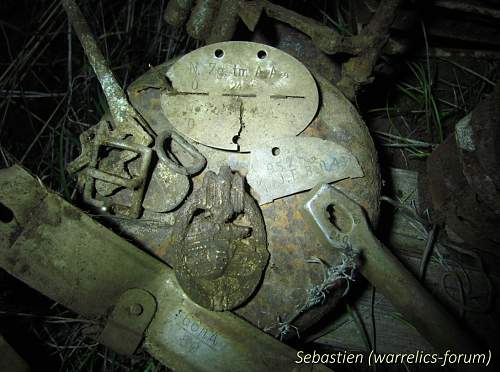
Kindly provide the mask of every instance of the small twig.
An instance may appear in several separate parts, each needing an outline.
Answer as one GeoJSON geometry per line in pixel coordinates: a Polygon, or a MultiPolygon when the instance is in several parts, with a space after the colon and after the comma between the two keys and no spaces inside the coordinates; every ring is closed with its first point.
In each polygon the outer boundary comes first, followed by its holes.
{"type": "Polygon", "coordinates": [[[389,30],[395,18],[402,0],[382,0],[375,14],[372,18],[367,26],[361,31],[360,35],[354,36],[359,40],[364,40],[366,43],[360,53],[351,59],[342,66],[342,76],[337,86],[350,100],[354,99],[361,86],[372,81],[372,73],[376,63],[389,37],[389,30]]]}
{"type": "Polygon", "coordinates": [[[54,110],[43,126],[37,134],[34,139],[28,147],[23,156],[21,157],[20,162],[22,164],[31,151],[33,147],[38,141],[40,137],[45,130],[52,121],[52,120],[57,112],[61,106],[64,101],[65,103],[65,99],[61,99],[59,103],[54,110]]]}
{"type": "Polygon", "coordinates": [[[474,76],[475,76],[492,86],[495,87],[497,84],[486,77],[480,74],[475,71],[460,64],[451,60],[444,58],[440,58],[441,60],[451,64],[474,76]]]}
{"type": "Polygon", "coordinates": [[[51,322],[70,323],[84,323],[97,324],[97,322],[93,320],[78,318],[72,318],[57,316],[43,315],[27,313],[19,312],[12,312],[0,310],[0,315],[9,316],[29,317],[31,318],[44,319],[51,322]]]}
{"type": "Polygon", "coordinates": [[[412,218],[419,222],[422,226],[426,226],[428,225],[427,221],[426,221],[419,216],[416,211],[408,206],[405,205],[386,196],[381,196],[379,200],[384,201],[398,208],[403,212],[407,214],[412,218]]]}
{"type": "Polygon", "coordinates": [[[352,318],[361,337],[365,345],[367,353],[368,352],[373,349],[372,348],[369,336],[363,321],[361,317],[358,313],[356,309],[350,306],[352,305],[346,304],[346,306],[348,313],[351,317],[352,318]]]}
{"type": "Polygon", "coordinates": [[[430,143],[409,138],[396,135],[384,132],[374,130],[372,133],[386,137],[399,140],[410,143],[410,144],[415,145],[419,145],[429,147],[434,147],[438,145],[434,143],[430,143]]]}

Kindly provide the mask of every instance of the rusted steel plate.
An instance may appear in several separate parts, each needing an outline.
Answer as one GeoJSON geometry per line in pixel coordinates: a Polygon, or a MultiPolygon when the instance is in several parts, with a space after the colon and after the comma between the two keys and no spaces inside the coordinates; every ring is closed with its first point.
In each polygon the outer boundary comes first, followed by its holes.
{"type": "Polygon", "coordinates": [[[291,137],[271,140],[251,151],[250,164],[247,180],[260,204],[264,204],[279,198],[312,188],[319,183],[329,183],[342,179],[363,177],[363,172],[355,156],[343,146],[333,142],[313,137],[291,137]]]}
{"type": "Polygon", "coordinates": [[[170,69],[166,75],[174,88],[164,92],[161,98],[162,110],[179,132],[197,142],[220,149],[246,151],[267,139],[297,135],[309,124],[317,112],[319,99],[317,87],[314,79],[305,66],[294,58],[280,50],[266,45],[248,42],[224,42],[203,47],[180,58],[170,69]]]}

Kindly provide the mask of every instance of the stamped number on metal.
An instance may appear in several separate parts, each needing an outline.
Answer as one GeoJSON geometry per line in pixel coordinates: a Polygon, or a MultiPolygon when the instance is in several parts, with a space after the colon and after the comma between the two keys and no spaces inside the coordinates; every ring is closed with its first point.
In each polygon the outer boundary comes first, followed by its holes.
{"type": "Polygon", "coordinates": [[[214,44],[198,49],[180,58],[170,69],[167,74],[173,88],[162,95],[161,102],[163,111],[178,131],[183,135],[195,141],[212,147],[229,150],[248,151],[264,140],[297,135],[312,121],[318,108],[318,90],[313,77],[304,65],[288,54],[275,48],[258,43],[233,41],[214,44]]]}

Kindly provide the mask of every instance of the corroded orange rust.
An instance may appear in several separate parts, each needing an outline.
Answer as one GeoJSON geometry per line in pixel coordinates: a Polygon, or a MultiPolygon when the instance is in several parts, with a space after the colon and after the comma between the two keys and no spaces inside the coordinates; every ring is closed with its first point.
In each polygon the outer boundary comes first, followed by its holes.
{"type": "MultiPolygon", "coordinates": [[[[263,281],[255,296],[235,312],[256,326],[270,333],[278,335],[277,322],[279,316],[283,321],[301,305],[306,297],[306,290],[321,280],[321,266],[306,262],[313,257],[319,257],[333,265],[337,264],[338,256],[332,249],[322,246],[314,230],[307,225],[300,210],[305,200],[304,193],[298,193],[274,201],[261,207],[266,227],[268,246],[271,256],[263,281]]],[[[356,157],[364,173],[364,177],[339,181],[335,185],[363,206],[372,224],[376,223],[379,209],[380,179],[375,149],[367,129],[354,107],[335,87],[320,75],[314,74],[321,96],[322,105],[315,119],[300,135],[323,138],[346,146],[356,157]]],[[[141,92],[131,99],[136,108],[147,118],[154,128],[166,125],[158,105],[159,89],[143,89],[147,86],[161,86],[160,82],[154,80],[158,72],[165,73],[168,68],[168,64],[156,67],[157,72],[151,71],[134,83],[128,90],[141,92]]],[[[312,309],[298,319],[294,324],[301,330],[317,321],[323,314],[336,305],[344,290],[342,286],[331,291],[329,296],[323,305],[312,309]]],[[[215,169],[228,162],[228,156],[236,153],[222,152],[200,146],[200,150],[208,158],[208,168],[215,169]],[[211,156],[217,154],[217,158],[211,156]]],[[[150,244],[149,248],[159,254],[165,254],[166,246],[150,244]]],[[[152,228],[147,237],[152,243],[162,231],[152,228]]],[[[202,175],[193,178],[193,189],[196,190],[201,184],[202,175]]]]}

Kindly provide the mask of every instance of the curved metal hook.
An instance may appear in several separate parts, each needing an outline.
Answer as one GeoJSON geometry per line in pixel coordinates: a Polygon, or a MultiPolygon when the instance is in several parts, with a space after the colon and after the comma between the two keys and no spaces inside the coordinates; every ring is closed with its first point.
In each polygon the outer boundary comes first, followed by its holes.
{"type": "Polygon", "coordinates": [[[172,130],[166,129],[158,134],[156,138],[154,147],[159,159],[173,171],[182,175],[192,175],[201,171],[206,166],[206,158],[193,145],[188,142],[181,136],[172,130]],[[164,141],[170,138],[181,146],[194,160],[194,164],[188,167],[178,164],[168,157],[164,148],[164,141]]]}

